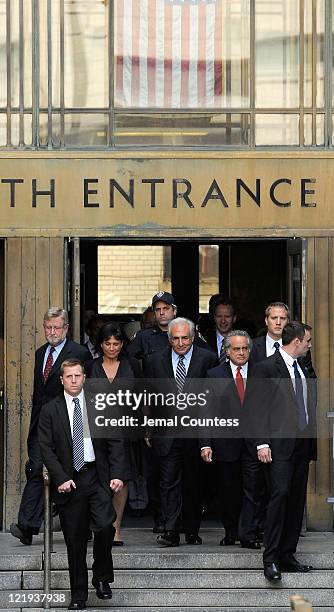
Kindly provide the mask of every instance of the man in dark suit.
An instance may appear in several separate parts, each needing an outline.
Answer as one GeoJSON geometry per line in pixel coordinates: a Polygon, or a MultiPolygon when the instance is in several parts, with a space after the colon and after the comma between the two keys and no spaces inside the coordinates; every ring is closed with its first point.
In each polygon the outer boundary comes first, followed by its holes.
{"type": "Polygon", "coordinates": [[[227,298],[220,296],[213,302],[212,311],[215,325],[214,329],[208,330],[205,335],[205,339],[209,345],[216,353],[220,363],[224,363],[226,360],[226,354],[224,348],[224,338],[232,328],[236,318],[232,302],[227,298]]]}
{"type": "Polygon", "coordinates": [[[86,348],[74,342],[67,337],[68,327],[68,313],[64,310],[56,307],[52,307],[45,313],[43,323],[46,343],[36,350],[35,357],[34,380],[32,402],[32,411],[27,443],[29,460],[28,465],[28,479],[24,489],[18,515],[18,523],[12,523],[10,527],[11,534],[16,537],[25,545],[31,545],[33,535],[38,534],[43,520],[44,502],[43,496],[44,490],[42,472],[42,460],[40,454],[38,438],[38,424],[41,407],[62,392],[62,387],[59,376],[61,363],[67,358],[77,358],[84,362],[90,359],[90,353],[86,348]]]}
{"type": "MultiPolygon", "coordinates": [[[[201,544],[202,540],[198,535],[202,511],[201,462],[198,450],[198,440],[194,439],[168,438],[153,438],[153,448],[159,461],[161,509],[165,527],[165,532],[157,539],[162,546],[178,546],[180,541],[179,534],[179,516],[182,508],[183,525],[185,532],[185,539],[188,544],[201,544]]],[[[205,378],[207,370],[213,367],[217,361],[214,353],[193,344],[195,331],[193,322],[183,318],[177,318],[169,323],[168,332],[170,346],[163,351],[148,357],[145,374],[147,378],[168,379],[170,384],[165,386],[172,393],[189,393],[195,389],[191,379],[205,378]]]]}
{"type": "MultiPolygon", "coordinates": [[[[250,358],[250,362],[253,364],[257,363],[272,355],[279,350],[282,345],[282,333],[285,326],[290,320],[290,311],[287,305],[282,302],[271,302],[267,307],[265,311],[265,322],[267,329],[267,333],[257,338],[253,339],[253,343],[250,358]]],[[[312,363],[311,352],[309,349],[305,356],[298,357],[298,361],[303,367],[307,368],[310,377],[317,378],[312,363]]]]}
{"type": "Polygon", "coordinates": [[[282,345],[282,333],[285,326],[290,320],[290,312],[288,306],[282,302],[277,301],[269,303],[265,311],[265,322],[267,330],[267,333],[257,338],[253,339],[252,352],[251,350],[250,361],[253,363],[257,363],[270,356],[280,349],[282,345]]]}
{"type": "Polygon", "coordinates": [[[83,365],[78,359],[68,359],[63,362],[60,369],[60,377],[64,392],[42,408],[39,420],[39,439],[42,458],[50,474],[53,496],[59,508],[59,515],[67,549],[71,590],[71,601],[69,609],[78,610],[85,609],[88,592],[88,576],[86,558],[89,527],[94,530],[93,559],[93,584],[100,599],[110,599],[112,595],[109,583],[114,579],[111,549],[115,531],[113,524],[116,517],[112,502],[112,493],[122,490],[127,459],[124,441],[101,438],[91,438],[90,431],[91,414],[86,408],[86,399],[83,387],[85,378],[83,365]]]}
{"type": "MultiPolygon", "coordinates": [[[[215,391],[215,401],[219,401],[215,414],[220,405],[225,418],[239,418],[240,438],[235,437],[225,438],[200,438],[201,458],[209,464],[212,460],[215,470],[215,481],[218,486],[222,521],[225,529],[225,537],[220,541],[220,545],[234,545],[238,537],[238,527],[243,498],[243,483],[245,493],[244,497],[248,498],[247,481],[243,482],[242,469],[245,464],[244,458],[248,453],[247,447],[250,440],[242,438],[242,428],[243,406],[247,393],[248,386],[247,381],[252,372],[252,366],[248,363],[251,346],[251,339],[247,332],[240,330],[232,330],[225,336],[224,349],[229,360],[208,371],[207,376],[212,379],[217,379],[217,387],[215,391]]],[[[240,538],[243,547],[259,549],[260,545],[255,537],[240,538]]]]}
{"type": "Polygon", "coordinates": [[[306,496],[309,462],[316,458],[315,422],[316,396],[315,381],[297,360],[306,354],[311,347],[311,331],[309,326],[295,322],[290,322],[284,328],[282,334],[282,347],[270,357],[255,366],[253,379],[259,379],[258,383],[252,391],[253,395],[249,411],[253,416],[253,430],[257,435],[256,445],[259,461],[265,466],[270,492],[264,536],[264,574],[270,581],[280,581],[281,571],[306,572],[312,568],[298,562],[294,556],[300,533],[306,496]]]}

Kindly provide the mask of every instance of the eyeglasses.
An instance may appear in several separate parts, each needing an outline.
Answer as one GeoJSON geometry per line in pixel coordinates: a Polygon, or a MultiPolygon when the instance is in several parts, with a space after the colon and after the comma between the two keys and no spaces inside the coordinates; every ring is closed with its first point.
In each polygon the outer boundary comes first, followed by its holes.
{"type": "Polygon", "coordinates": [[[48,332],[52,332],[53,331],[58,332],[64,329],[65,325],[61,326],[44,325],[44,329],[48,332]]]}

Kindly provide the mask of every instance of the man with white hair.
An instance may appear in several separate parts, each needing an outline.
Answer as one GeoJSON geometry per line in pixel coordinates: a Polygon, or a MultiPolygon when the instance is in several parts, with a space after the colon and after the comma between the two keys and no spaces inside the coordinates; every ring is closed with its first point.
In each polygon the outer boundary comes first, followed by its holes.
{"type": "MultiPolygon", "coordinates": [[[[183,524],[186,544],[201,544],[202,541],[198,534],[202,511],[201,462],[198,451],[198,443],[197,439],[165,438],[153,438],[153,447],[160,467],[160,485],[161,507],[165,528],[165,532],[157,539],[162,546],[174,547],[179,545],[179,517],[182,509],[183,524]]],[[[175,394],[180,393],[189,393],[194,391],[193,379],[205,378],[207,370],[217,363],[215,354],[194,344],[195,327],[192,321],[179,317],[170,322],[168,327],[169,347],[148,357],[146,369],[146,378],[170,379],[170,383],[165,388],[175,394]]]]}
{"type": "Polygon", "coordinates": [[[86,363],[91,357],[88,349],[71,340],[67,336],[69,325],[67,311],[58,307],[49,307],[44,316],[43,325],[46,343],[37,349],[35,356],[34,381],[32,401],[32,411],[27,443],[29,460],[28,465],[28,479],[22,496],[17,523],[12,523],[10,527],[11,534],[20,540],[22,544],[31,545],[33,535],[37,535],[43,520],[44,506],[43,493],[44,489],[42,473],[43,462],[40,453],[38,437],[38,427],[39,417],[42,406],[62,393],[62,387],[59,375],[60,366],[65,359],[76,358],[86,363]]]}

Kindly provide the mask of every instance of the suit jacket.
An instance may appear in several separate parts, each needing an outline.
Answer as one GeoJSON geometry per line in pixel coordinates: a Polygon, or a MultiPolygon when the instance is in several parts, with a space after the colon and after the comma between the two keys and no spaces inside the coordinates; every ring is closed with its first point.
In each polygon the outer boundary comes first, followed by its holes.
{"type": "MultiPolygon", "coordinates": [[[[244,446],[244,441],[242,436],[243,430],[243,413],[244,415],[249,385],[248,380],[252,375],[253,370],[252,365],[248,363],[247,381],[245,392],[245,398],[242,406],[233,376],[232,370],[229,362],[225,362],[207,372],[207,377],[211,379],[216,379],[221,381],[221,385],[217,389],[217,397],[222,406],[222,410],[224,418],[239,418],[239,424],[240,438],[213,438],[209,435],[199,439],[200,447],[211,447],[213,452],[213,460],[230,462],[238,460],[241,456],[244,446]]],[[[249,442],[247,438],[246,442],[247,446],[249,442]]],[[[217,414],[217,408],[214,413],[217,414]]]]}
{"type": "Polygon", "coordinates": [[[256,445],[268,443],[272,449],[273,459],[289,460],[295,448],[296,440],[301,437],[305,439],[305,450],[308,460],[316,459],[316,381],[302,364],[299,364],[305,376],[307,383],[307,400],[308,424],[306,429],[302,434],[298,430],[298,406],[293,384],[286,365],[280,353],[276,353],[257,364],[254,368],[252,389],[248,400],[249,415],[253,417],[252,427],[256,441],[256,445]]]}
{"type": "Polygon", "coordinates": [[[66,342],[61,352],[53,366],[46,382],[44,382],[43,373],[43,365],[44,357],[48,346],[48,342],[38,348],[35,354],[34,383],[32,401],[32,410],[28,438],[28,444],[32,435],[37,433],[37,429],[40,411],[42,406],[52,399],[56,397],[63,391],[59,372],[62,362],[70,358],[75,358],[79,359],[84,363],[92,358],[87,348],[86,348],[66,337],[66,342]]]}
{"type": "MultiPolygon", "coordinates": [[[[253,339],[252,344],[252,348],[250,356],[250,363],[254,364],[264,360],[267,358],[266,351],[266,335],[253,339]]],[[[309,349],[305,357],[301,357],[297,359],[300,366],[308,372],[309,377],[317,379],[316,374],[312,364],[311,352],[309,349]]]]}
{"type": "MultiPolygon", "coordinates": [[[[152,355],[148,357],[146,365],[145,374],[146,378],[167,379],[166,392],[177,394],[177,388],[174,376],[172,361],[172,350],[168,346],[164,351],[152,355]]],[[[183,393],[190,393],[195,389],[191,379],[205,378],[207,371],[217,363],[217,359],[213,352],[193,344],[193,351],[188,370],[183,390],[183,393]]],[[[153,444],[158,454],[162,456],[167,455],[171,448],[173,441],[171,438],[154,438],[153,444]]]]}
{"type": "MultiPolygon", "coordinates": [[[[73,464],[73,444],[69,418],[64,393],[43,406],[40,413],[38,431],[40,448],[43,461],[47,468],[51,478],[53,498],[57,504],[63,504],[67,502],[71,494],[59,494],[57,490],[58,486],[71,479],[76,480],[73,464]]],[[[128,458],[123,439],[113,439],[92,438],[96,464],[97,475],[102,486],[112,495],[109,484],[111,479],[116,478],[124,480],[128,472],[128,458]]],[[[89,422],[91,416],[88,407],[90,401],[86,401],[89,422]]]]}
{"type": "Polygon", "coordinates": [[[205,334],[205,339],[208,344],[218,357],[219,357],[217,348],[216,329],[217,328],[210,328],[205,334]]]}
{"type": "MultiPolygon", "coordinates": [[[[133,358],[146,360],[150,355],[164,350],[169,347],[169,341],[167,332],[162,331],[157,325],[148,329],[138,331],[134,339],[127,348],[128,355],[133,358]]],[[[198,346],[209,350],[211,348],[196,332],[194,340],[194,344],[198,346]]]]}

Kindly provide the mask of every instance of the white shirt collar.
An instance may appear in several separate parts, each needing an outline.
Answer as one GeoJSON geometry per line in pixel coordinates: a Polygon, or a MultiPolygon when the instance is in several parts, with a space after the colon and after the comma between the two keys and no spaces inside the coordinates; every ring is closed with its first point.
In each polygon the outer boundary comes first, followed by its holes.
{"type": "MultiPolygon", "coordinates": [[[[243,377],[243,378],[247,378],[248,370],[248,362],[242,366],[240,366],[240,372],[243,377]]],[[[237,371],[238,366],[231,362],[230,360],[230,365],[234,379],[236,377],[237,371]]]]}

